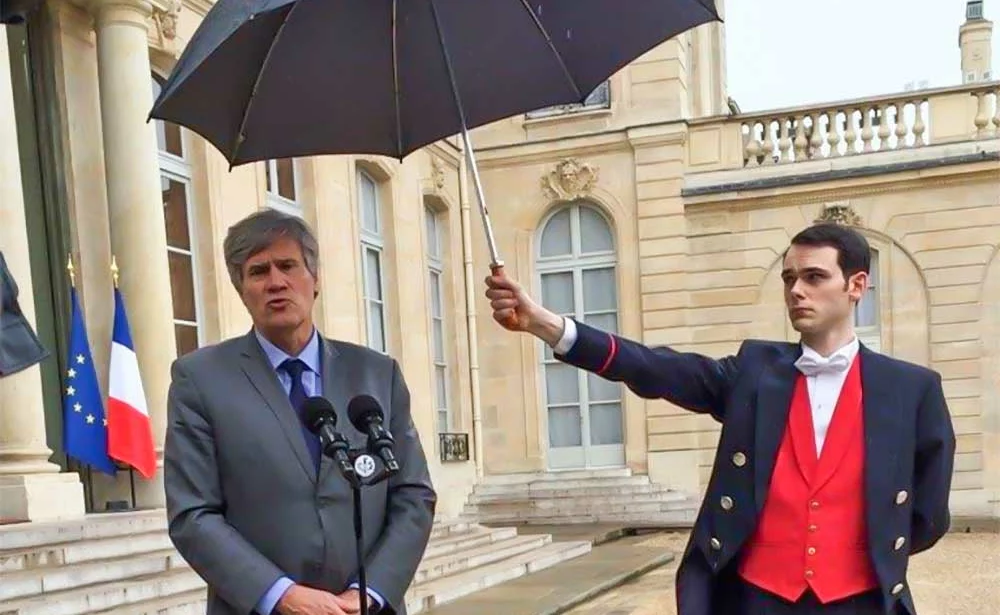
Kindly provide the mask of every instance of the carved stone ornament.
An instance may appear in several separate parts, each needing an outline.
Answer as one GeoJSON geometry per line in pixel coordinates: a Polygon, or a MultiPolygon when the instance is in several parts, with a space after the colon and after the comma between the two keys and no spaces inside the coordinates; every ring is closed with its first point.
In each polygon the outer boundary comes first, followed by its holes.
{"type": "Polygon", "coordinates": [[[550,172],[542,178],[542,188],[548,198],[563,200],[574,200],[585,196],[592,190],[598,179],[598,168],[588,163],[581,162],[574,158],[570,158],[562,161],[550,172]]]}
{"type": "Polygon", "coordinates": [[[432,184],[434,189],[438,191],[442,190],[445,185],[445,177],[444,166],[438,158],[432,157],[431,161],[432,171],[432,184]]]}
{"type": "Polygon", "coordinates": [[[164,0],[164,9],[154,5],[152,15],[152,19],[155,25],[159,38],[161,42],[172,41],[177,37],[177,22],[178,16],[182,8],[182,0],[164,0]]]}
{"type": "Polygon", "coordinates": [[[832,223],[850,226],[860,227],[863,223],[861,216],[846,202],[825,204],[819,217],[813,221],[817,223],[832,223]]]}

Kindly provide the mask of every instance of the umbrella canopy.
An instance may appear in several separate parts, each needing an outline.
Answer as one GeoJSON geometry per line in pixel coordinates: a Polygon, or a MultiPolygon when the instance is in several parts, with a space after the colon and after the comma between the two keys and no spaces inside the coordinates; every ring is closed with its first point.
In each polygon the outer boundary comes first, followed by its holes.
{"type": "Polygon", "coordinates": [[[157,99],[150,116],[186,126],[212,142],[233,165],[268,159],[326,154],[370,154],[402,158],[425,145],[487,123],[546,106],[581,102],[604,80],[649,49],[686,30],[719,18],[713,0],[218,0],[191,39],[157,99]]]}

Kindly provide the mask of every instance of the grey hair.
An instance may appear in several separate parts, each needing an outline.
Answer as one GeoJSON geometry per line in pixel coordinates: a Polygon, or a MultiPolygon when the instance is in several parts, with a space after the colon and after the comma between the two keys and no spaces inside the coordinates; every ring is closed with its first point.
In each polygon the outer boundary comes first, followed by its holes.
{"type": "Polygon", "coordinates": [[[243,267],[252,256],[267,248],[280,237],[289,237],[298,243],[301,248],[306,267],[314,278],[318,278],[319,260],[318,243],[310,227],[301,218],[268,208],[256,212],[241,220],[229,228],[223,246],[225,262],[232,283],[238,292],[242,292],[243,267]]]}

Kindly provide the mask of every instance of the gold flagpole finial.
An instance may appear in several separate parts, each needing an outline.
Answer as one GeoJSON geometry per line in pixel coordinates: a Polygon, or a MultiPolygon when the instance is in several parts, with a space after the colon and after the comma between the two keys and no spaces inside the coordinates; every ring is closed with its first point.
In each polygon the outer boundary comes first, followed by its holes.
{"type": "Polygon", "coordinates": [[[67,269],[71,283],[71,287],[75,287],[75,269],[73,261],[72,255],[69,255],[68,258],[67,269]]]}
{"type": "Polygon", "coordinates": [[[116,262],[116,258],[113,254],[112,259],[111,270],[112,274],[114,287],[117,289],[118,287],[119,273],[119,269],[116,262]]]}

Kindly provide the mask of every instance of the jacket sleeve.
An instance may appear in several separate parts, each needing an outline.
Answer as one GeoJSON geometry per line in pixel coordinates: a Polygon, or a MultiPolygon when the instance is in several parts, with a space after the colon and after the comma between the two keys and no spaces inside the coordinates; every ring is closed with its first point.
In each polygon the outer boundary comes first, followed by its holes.
{"type": "Polygon", "coordinates": [[[640,397],[651,399],[664,399],[690,411],[710,414],[719,421],[723,420],[727,397],[739,373],[740,355],[715,359],[695,353],[677,351],[665,346],[651,347],[574,321],[577,329],[577,339],[567,354],[555,354],[557,359],[615,382],[621,382],[640,397]]]}
{"type": "Polygon", "coordinates": [[[951,489],[956,442],[952,421],[942,387],[940,374],[934,373],[918,409],[916,455],[914,467],[914,501],[912,510],[911,541],[911,553],[915,554],[930,548],[948,531],[950,524],[949,497],[951,489]]]}
{"type": "Polygon", "coordinates": [[[260,553],[231,526],[224,517],[225,503],[216,461],[214,432],[196,386],[179,361],[175,361],[172,370],[172,380],[168,395],[168,421],[164,454],[164,479],[170,538],[180,554],[220,597],[241,613],[251,613],[268,591],[284,574],[278,567],[260,553]]]}
{"type": "Polygon", "coordinates": [[[366,563],[368,585],[386,600],[386,608],[391,614],[400,612],[405,599],[405,593],[415,575],[430,538],[437,498],[429,473],[427,460],[416,428],[412,420],[410,394],[397,361],[393,360],[391,413],[389,429],[395,442],[395,453],[401,470],[388,479],[387,519],[375,547],[366,563]]]}

